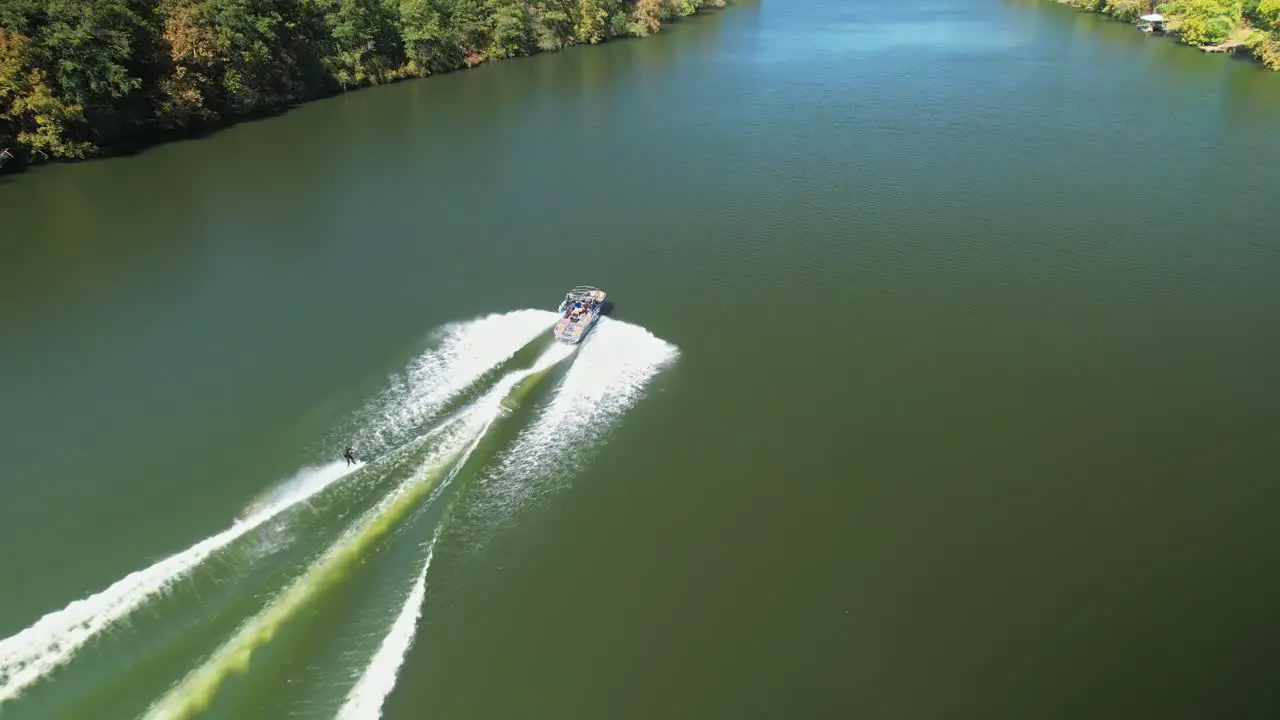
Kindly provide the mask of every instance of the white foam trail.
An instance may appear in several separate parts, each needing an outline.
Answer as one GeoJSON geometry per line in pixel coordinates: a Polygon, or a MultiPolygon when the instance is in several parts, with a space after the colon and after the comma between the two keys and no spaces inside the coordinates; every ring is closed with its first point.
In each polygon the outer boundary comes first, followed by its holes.
{"type": "Polygon", "coordinates": [[[401,377],[390,378],[391,385],[366,412],[377,415],[378,421],[372,424],[378,442],[395,444],[396,439],[439,410],[487,373],[551,328],[558,316],[554,311],[526,309],[500,314],[493,314],[464,323],[447,325],[438,332],[441,339],[437,347],[417,358],[401,377]]]}
{"type": "MultiPolygon", "coordinates": [[[[439,525],[429,544],[425,561],[401,609],[370,662],[348,694],[337,716],[337,720],[375,720],[380,716],[383,703],[395,685],[399,671],[416,635],[416,629],[425,597],[426,581],[435,547],[444,526],[439,525]]],[[[575,348],[563,345],[551,346],[529,369],[513,373],[505,378],[478,402],[473,416],[480,419],[480,426],[471,428],[474,435],[472,443],[442,487],[450,481],[474,451],[489,428],[503,413],[501,403],[518,383],[566,358],[575,348]]]]}
{"type": "Polygon", "coordinates": [[[243,522],[272,508],[279,506],[287,508],[317,494],[330,485],[337,479],[364,466],[365,462],[359,461],[354,465],[347,466],[345,461],[336,461],[326,466],[318,472],[316,468],[304,468],[289,478],[271,488],[253,501],[236,521],[243,522]]]}
{"type": "MultiPolygon", "coordinates": [[[[103,591],[68,604],[64,609],[46,614],[32,626],[0,642],[0,706],[49,673],[67,663],[89,640],[163,593],[216,552],[295,505],[305,501],[359,467],[337,462],[319,468],[304,470],[250,507],[247,515],[222,532],[117,581],[103,591]]],[[[372,420],[372,432],[379,435],[411,424],[438,409],[550,327],[556,316],[553,311],[521,310],[448,325],[441,329],[440,346],[420,356],[407,372],[407,379],[383,395],[382,412],[372,420]]]]}
{"type": "MultiPolygon", "coordinates": [[[[583,456],[564,456],[566,437],[577,443],[590,442],[594,433],[601,433],[638,400],[649,380],[679,355],[676,348],[639,327],[605,317],[582,344],[579,355],[552,400],[528,429],[521,433],[498,465],[497,477],[484,490],[490,504],[508,512],[534,491],[532,482],[555,467],[564,469],[567,462],[583,456]]],[[[399,671],[415,637],[423,603],[430,560],[440,532],[438,527],[424,564],[400,612],[371,661],[345,699],[336,720],[376,720],[387,697],[396,684],[399,671]]]]}
{"type": "MultiPolygon", "coordinates": [[[[576,347],[557,343],[549,348],[529,367],[508,373],[488,391],[471,405],[450,430],[438,449],[423,464],[424,468],[437,464],[461,449],[463,455],[454,463],[454,467],[436,489],[442,489],[455,477],[457,472],[474,451],[490,427],[505,414],[507,408],[504,402],[517,385],[532,376],[547,370],[570,355],[576,347]],[[469,441],[463,450],[462,440],[469,441]]],[[[367,512],[366,517],[375,518],[381,515],[405,493],[420,482],[412,477],[383,498],[381,502],[367,512]]],[[[358,529],[368,523],[359,521],[354,527],[358,529]]],[[[338,547],[344,544],[341,538],[333,547],[338,547]]]]}
{"type": "MultiPolygon", "coordinates": [[[[190,717],[209,703],[222,682],[238,668],[246,665],[254,649],[264,643],[308,601],[324,589],[325,584],[345,571],[346,565],[353,561],[374,537],[386,531],[390,522],[407,510],[406,504],[430,488],[428,482],[416,477],[406,481],[369,510],[338,539],[322,557],[260,612],[242,625],[236,633],[203,663],[188,674],[178,685],[152,705],[146,716],[149,720],[167,720],[190,717]]],[[[546,350],[531,367],[509,373],[472,405],[476,410],[466,413],[437,450],[423,464],[424,471],[437,467],[451,457],[458,457],[441,487],[451,481],[494,423],[506,413],[504,402],[521,381],[546,370],[572,353],[575,347],[557,344],[546,350]]]]}
{"type": "Polygon", "coordinates": [[[347,696],[337,716],[337,720],[374,720],[380,716],[383,703],[394,687],[401,667],[416,635],[416,627],[421,615],[426,589],[426,580],[440,532],[439,527],[429,544],[423,565],[400,611],[371,661],[347,696]]]}
{"type": "Polygon", "coordinates": [[[85,643],[154,598],[166,592],[212,554],[292,507],[309,499],[358,467],[337,462],[321,467],[303,471],[295,475],[273,502],[223,531],[141,570],[133,572],[96,594],[73,602],[61,610],[47,614],[30,627],[0,642],[0,704],[15,698],[27,687],[70,660],[85,643]]]}
{"type": "Polygon", "coordinates": [[[560,477],[572,472],[585,457],[592,443],[639,400],[651,379],[678,358],[678,348],[638,326],[605,317],[583,343],[580,353],[550,403],[527,429],[521,433],[501,459],[476,501],[479,513],[493,520],[518,508],[543,489],[538,482],[554,472],[560,477]]]}

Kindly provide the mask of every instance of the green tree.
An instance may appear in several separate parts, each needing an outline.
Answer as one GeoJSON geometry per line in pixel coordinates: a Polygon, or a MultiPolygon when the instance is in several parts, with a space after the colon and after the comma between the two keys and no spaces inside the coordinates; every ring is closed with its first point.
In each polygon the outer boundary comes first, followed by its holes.
{"type": "Polygon", "coordinates": [[[400,0],[398,24],[406,56],[416,67],[421,74],[442,72],[460,67],[467,54],[459,27],[455,22],[455,9],[453,0],[400,0]]]}
{"type": "Polygon", "coordinates": [[[325,67],[339,85],[346,86],[384,82],[403,60],[404,53],[397,21],[398,17],[397,8],[380,0],[322,0],[318,4],[323,17],[328,40],[325,56],[325,67]]]}
{"type": "Polygon", "coordinates": [[[569,0],[536,0],[533,4],[532,30],[537,48],[545,52],[557,50],[563,47],[575,33],[575,23],[566,4],[569,0]]]}
{"type": "Polygon", "coordinates": [[[605,39],[609,14],[603,0],[579,0],[577,11],[575,34],[579,42],[594,44],[605,39]]]}
{"type": "Polygon", "coordinates": [[[1146,12],[1149,6],[1147,0],[1105,0],[1104,12],[1113,16],[1120,20],[1127,22],[1133,21],[1146,12]]]}
{"type": "Polygon", "coordinates": [[[81,158],[92,150],[91,143],[74,139],[71,130],[83,123],[84,117],[80,106],[65,103],[55,94],[44,71],[40,67],[40,52],[27,37],[0,29],[0,136],[5,144],[16,141],[21,153],[33,152],[57,158],[81,158]]]}
{"type": "Polygon", "coordinates": [[[1225,42],[1242,19],[1244,0],[1174,0],[1157,8],[1158,11],[1179,20],[1177,31],[1185,43],[1195,45],[1213,45],[1225,42]]]}
{"type": "Polygon", "coordinates": [[[151,56],[149,51],[154,34],[138,10],[146,8],[123,0],[50,0],[36,19],[42,20],[36,38],[43,54],[49,61],[48,70],[55,96],[67,106],[82,107],[89,128],[100,142],[110,143],[129,133],[133,126],[145,122],[148,112],[142,91],[144,69],[151,56]]]}
{"type": "Polygon", "coordinates": [[[489,26],[489,40],[486,53],[489,57],[502,58],[529,54],[533,45],[531,24],[532,14],[527,5],[520,0],[489,0],[485,12],[491,20],[489,26]]]}
{"type": "Polygon", "coordinates": [[[1254,14],[1261,26],[1274,32],[1280,31],[1280,0],[1261,0],[1257,4],[1254,10],[1254,14]]]}
{"type": "Polygon", "coordinates": [[[682,17],[686,17],[694,14],[699,10],[700,6],[696,0],[669,0],[669,5],[671,13],[675,16],[682,17]]]}

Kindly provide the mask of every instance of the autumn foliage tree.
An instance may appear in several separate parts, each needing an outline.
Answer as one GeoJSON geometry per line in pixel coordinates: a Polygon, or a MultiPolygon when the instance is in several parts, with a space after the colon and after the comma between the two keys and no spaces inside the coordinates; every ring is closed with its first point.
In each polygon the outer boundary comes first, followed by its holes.
{"type": "Polygon", "coordinates": [[[0,148],[16,143],[20,147],[43,157],[82,158],[90,148],[88,143],[68,140],[85,121],[81,106],[66,103],[55,96],[38,50],[28,37],[0,29],[0,148]]]}
{"type": "Polygon", "coordinates": [[[620,36],[642,36],[658,31],[665,22],[710,7],[723,7],[723,0],[0,0],[0,144],[25,159],[85,157],[117,143],[216,122],[353,87],[450,71],[484,61],[559,49],[567,45],[596,43],[620,36]]]}

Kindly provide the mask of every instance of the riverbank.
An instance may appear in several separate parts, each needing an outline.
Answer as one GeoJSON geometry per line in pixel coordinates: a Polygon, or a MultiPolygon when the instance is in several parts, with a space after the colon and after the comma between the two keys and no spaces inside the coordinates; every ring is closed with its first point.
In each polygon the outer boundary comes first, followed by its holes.
{"type": "Polygon", "coordinates": [[[1271,70],[1280,70],[1280,0],[1179,0],[1158,4],[1137,0],[1054,0],[1060,3],[1109,16],[1125,22],[1134,22],[1142,15],[1153,12],[1164,15],[1167,20],[1165,32],[1178,42],[1210,52],[1245,52],[1271,70]]]}
{"type": "Polygon", "coordinates": [[[92,3],[67,3],[50,10],[39,0],[15,0],[0,7],[0,148],[10,154],[6,169],[55,160],[78,160],[115,153],[198,133],[347,90],[469,68],[488,61],[560,50],[564,47],[653,34],[674,20],[724,6],[727,0],[324,0],[274,0],[249,6],[217,0],[97,0],[92,3]]]}

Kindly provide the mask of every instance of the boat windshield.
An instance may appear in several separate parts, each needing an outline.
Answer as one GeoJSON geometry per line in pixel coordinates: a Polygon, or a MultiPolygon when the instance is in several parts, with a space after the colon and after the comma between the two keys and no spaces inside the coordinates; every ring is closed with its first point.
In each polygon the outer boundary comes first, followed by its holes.
{"type": "Polygon", "coordinates": [[[585,286],[578,286],[565,295],[566,301],[570,303],[578,302],[586,306],[593,304],[599,296],[599,290],[593,287],[585,286]]]}

